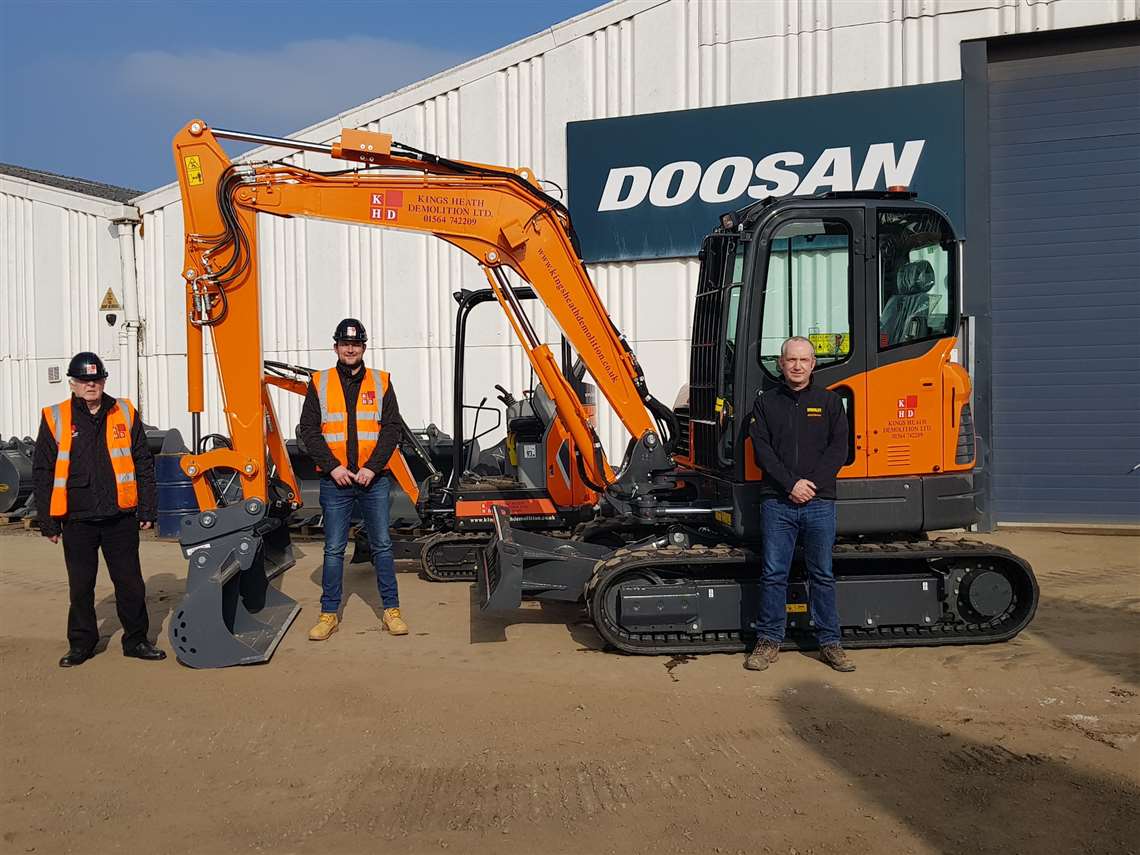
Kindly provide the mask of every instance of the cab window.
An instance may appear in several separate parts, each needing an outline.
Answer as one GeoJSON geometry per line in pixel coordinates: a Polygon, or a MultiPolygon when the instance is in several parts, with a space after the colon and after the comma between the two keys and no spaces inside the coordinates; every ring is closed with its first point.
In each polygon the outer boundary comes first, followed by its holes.
{"type": "Polygon", "coordinates": [[[920,210],[900,211],[880,210],[878,219],[879,317],[879,349],[883,350],[951,334],[957,322],[956,291],[956,258],[953,234],[944,218],[934,211],[920,210]]]}
{"type": "Polygon", "coordinates": [[[763,310],[760,357],[764,370],[775,378],[780,374],[777,363],[782,343],[791,336],[805,336],[811,341],[815,349],[818,367],[836,364],[851,358],[851,327],[852,237],[849,225],[843,220],[805,219],[785,222],[777,230],[771,242],[763,294],[763,310]]]}

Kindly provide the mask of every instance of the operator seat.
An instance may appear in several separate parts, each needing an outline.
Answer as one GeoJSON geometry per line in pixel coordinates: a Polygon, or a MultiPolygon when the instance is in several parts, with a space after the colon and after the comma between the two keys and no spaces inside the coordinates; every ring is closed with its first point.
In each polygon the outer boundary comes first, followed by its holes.
{"type": "Polygon", "coordinates": [[[930,302],[929,292],[935,283],[935,271],[929,261],[919,260],[905,263],[897,271],[895,292],[884,306],[880,321],[880,339],[884,347],[926,337],[929,326],[930,302]]]}

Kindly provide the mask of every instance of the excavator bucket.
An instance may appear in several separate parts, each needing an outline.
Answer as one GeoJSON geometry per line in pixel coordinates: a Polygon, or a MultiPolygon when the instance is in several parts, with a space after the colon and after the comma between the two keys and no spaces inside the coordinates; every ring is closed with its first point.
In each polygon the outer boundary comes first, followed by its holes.
{"type": "Polygon", "coordinates": [[[170,620],[169,641],[179,661],[193,668],[215,668],[267,662],[301,608],[297,602],[269,583],[273,578],[295,562],[285,519],[269,514],[264,502],[254,499],[184,518],[180,542],[189,563],[186,595],[170,620]]]}

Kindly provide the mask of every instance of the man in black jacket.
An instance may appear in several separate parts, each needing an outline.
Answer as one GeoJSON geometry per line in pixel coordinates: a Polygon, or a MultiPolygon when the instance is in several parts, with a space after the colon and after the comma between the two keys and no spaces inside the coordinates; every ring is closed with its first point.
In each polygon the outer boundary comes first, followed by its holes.
{"type": "Polygon", "coordinates": [[[116,399],[104,393],[107,372],[97,354],[82,351],[71,360],[68,371],[71,398],[43,411],[33,461],[33,480],[40,532],[56,544],[62,538],[70,592],[70,605],[67,630],[70,651],[58,663],[65,668],[82,664],[93,656],[99,637],[94,601],[99,549],[103,554],[115,591],[116,607],[123,631],[122,644],[124,655],[145,660],[163,660],[166,654],[148,641],[149,623],[139,556],[139,528],[150,529],[157,515],[153,458],[147,445],[141,414],[128,399],[116,399]]]}
{"type": "Polygon", "coordinates": [[[396,395],[386,372],[366,368],[363,360],[368,335],[359,320],[348,317],[339,323],[334,333],[335,369],[314,373],[296,432],[316,465],[324,474],[319,489],[325,538],[320,619],[310,632],[309,640],[324,641],[337,629],[342,596],[343,566],[353,507],[358,506],[366,527],[383,608],[382,626],[392,635],[408,635],[408,627],[401,614],[389,526],[390,481],[384,472],[403,431],[396,395]]]}
{"type": "Polygon", "coordinates": [[[854,671],[854,667],[842,649],[831,555],[836,535],[836,476],[848,456],[848,423],[841,400],[834,392],[811,385],[815,362],[814,348],[808,339],[797,336],[783,342],[779,364],[783,377],[782,385],[757,397],[749,430],[758,466],[763,470],[762,533],[762,588],[757,645],[744,664],[751,670],[763,670],[776,661],[785,634],[788,578],[797,540],[801,540],[808,579],[810,617],[815,627],[823,661],[837,671],[854,671]]]}

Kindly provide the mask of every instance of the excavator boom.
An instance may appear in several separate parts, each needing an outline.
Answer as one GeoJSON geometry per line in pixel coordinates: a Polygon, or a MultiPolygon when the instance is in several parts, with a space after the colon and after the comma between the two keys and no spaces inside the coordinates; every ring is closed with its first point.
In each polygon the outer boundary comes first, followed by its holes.
{"type": "MultiPolygon", "coordinates": [[[[306,217],[430,233],[468,253],[481,265],[534,369],[578,448],[593,450],[581,458],[584,472],[591,485],[611,486],[617,478],[590,424],[589,412],[559,368],[556,358],[539,338],[511,292],[504,271],[510,269],[533,287],[632,438],[659,449],[671,413],[648,394],[640,367],[624,338],[614,327],[577,253],[566,209],[539,189],[531,172],[443,159],[407,148],[400,154],[388,135],[346,130],[341,140],[327,147],[217,129],[195,120],[173,140],[186,216],[186,268],[190,350],[189,410],[202,412],[201,329],[212,327],[234,445],[228,464],[238,463],[241,471],[251,463],[242,454],[265,446],[247,415],[253,412],[255,352],[260,352],[259,336],[247,335],[247,323],[232,320],[254,318],[257,304],[256,213],[306,217]],[[327,174],[282,164],[234,166],[220,147],[218,138],[277,143],[363,163],[361,168],[327,174]]],[[[262,495],[265,489],[260,471],[247,477],[248,495],[262,495]]],[[[185,465],[203,471],[219,461],[189,459],[185,465]]],[[[658,468],[667,469],[667,456],[661,453],[658,468]]]]}

